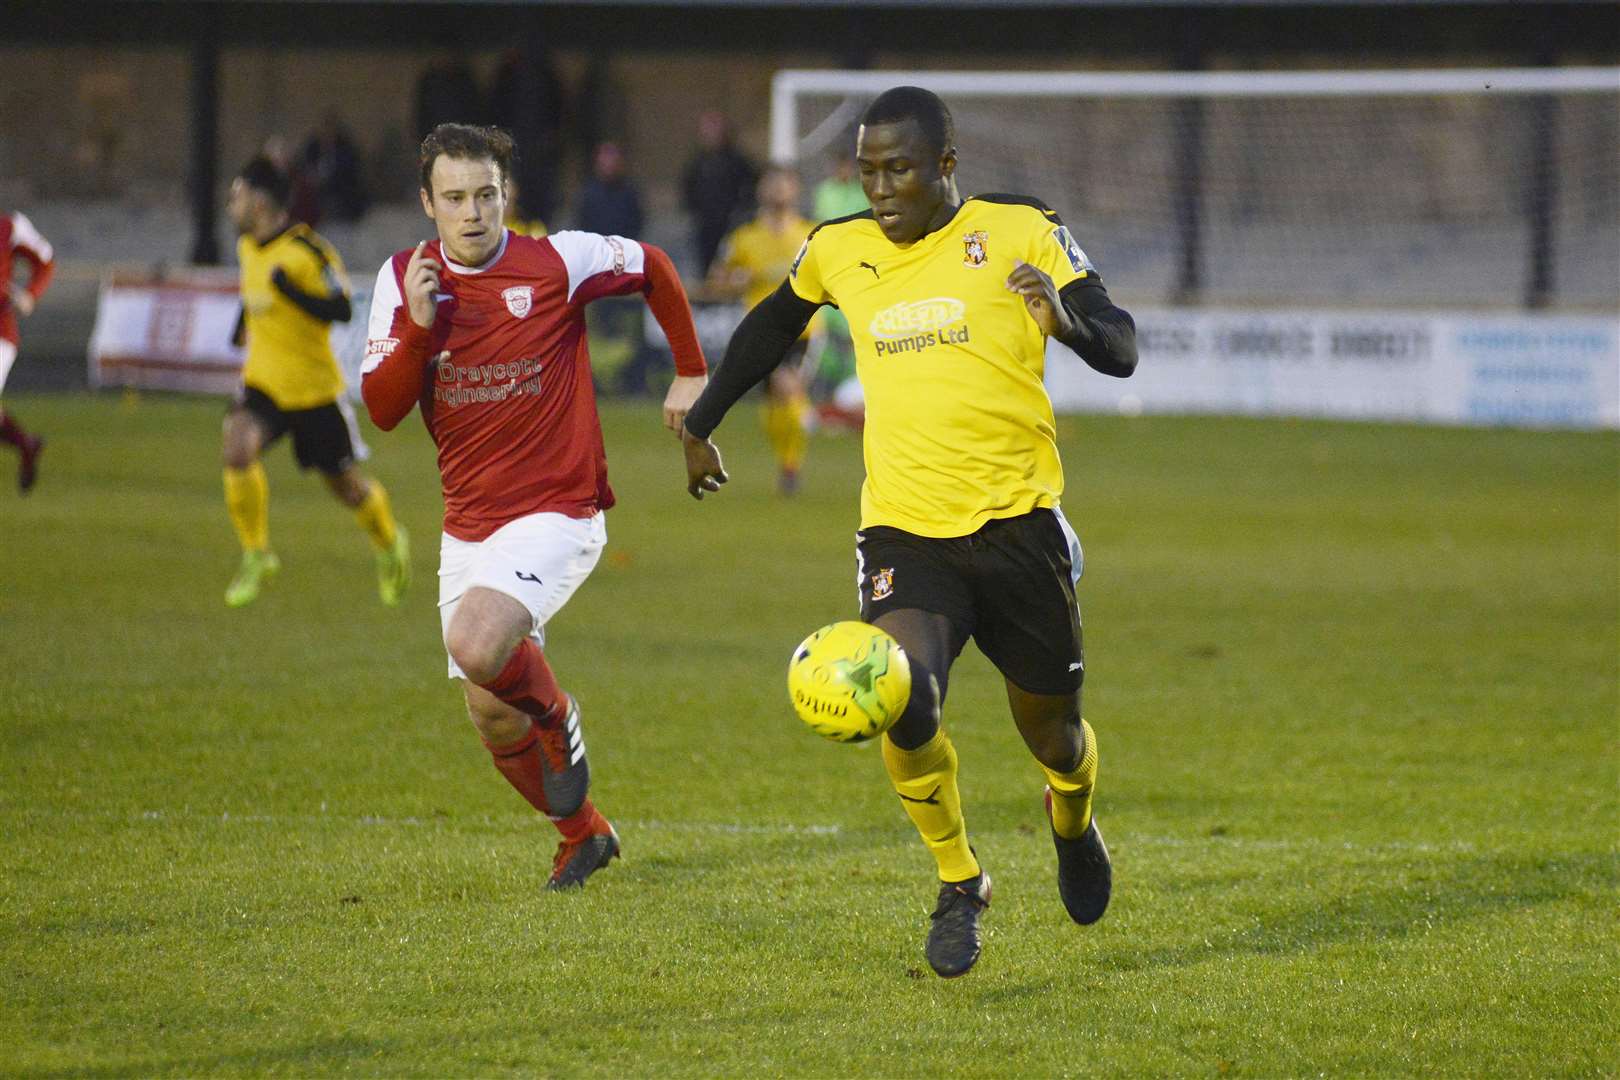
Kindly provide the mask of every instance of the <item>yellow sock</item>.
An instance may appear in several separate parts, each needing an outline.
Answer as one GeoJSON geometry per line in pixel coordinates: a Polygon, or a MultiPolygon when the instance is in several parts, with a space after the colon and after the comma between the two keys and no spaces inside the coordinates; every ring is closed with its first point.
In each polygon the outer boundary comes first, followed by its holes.
{"type": "Polygon", "coordinates": [[[361,504],[354,511],[357,520],[377,550],[382,551],[390,549],[395,542],[396,528],[389,498],[383,486],[373,478],[369,483],[369,493],[361,504]]]}
{"type": "Polygon", "coordinates": [[[1095,735],[1087,721],[1081,720],[1084,741],[1081,762],[1075,770],[1069,773],[1059,773],[1042,765],[1052,792],[1052,826],[1059,837],[1075,840],[1084,833],[1090,823],[1092,795],[1098,772],[1098,755],[1095,735]]]}
{"type": "Polygon", "coordinates": [[[771,399],[766,402],[762,416],[762,423],[780,469],[784,471],[797,472],[802,466],[808,441],[805,426],[805,420],[809,409],[808,400],[802,395],[796,395],[785,400],[771,399]]]}
{"type": "Polygon", "coordinates": [[[225,468],[223,476],[226,507],[242,548],[246,551],[265,551],[269,549],[268,532],[268,484],[266,474],[261,464],[256,461],[246,469],[225,468]]]}
{"type": "Polygon", "coordinates": [[[979,875],[980,867],[968,844],[957,784],[958,759],[953,745],[941,729],[926,743],[914,750],[900,749],[885,735],[882,740],[883,760],[895,790],[900,795],[905,809],[937,863],[941,880],[948,882],[964,881],[979,875]]]}

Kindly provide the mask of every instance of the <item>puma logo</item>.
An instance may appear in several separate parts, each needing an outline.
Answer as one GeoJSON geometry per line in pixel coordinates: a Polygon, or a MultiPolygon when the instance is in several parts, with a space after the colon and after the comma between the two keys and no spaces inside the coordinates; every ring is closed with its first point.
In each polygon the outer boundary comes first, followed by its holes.
{"type": "Polygon", "coordinates": [[[920,798],[913,798],[901,793],[897,792],[900,798],[905,801],[915,803],[933,805],[939,805],[939,801],[936,796],[941,788],[937,785],[927,796],[920,798]]]}
{"type": "Polygon", "coordinates": [[[865,261],[860,261],[858,265],[871,271],[876,279],[880,277],[878,269],[875,265],[865,261]]]}

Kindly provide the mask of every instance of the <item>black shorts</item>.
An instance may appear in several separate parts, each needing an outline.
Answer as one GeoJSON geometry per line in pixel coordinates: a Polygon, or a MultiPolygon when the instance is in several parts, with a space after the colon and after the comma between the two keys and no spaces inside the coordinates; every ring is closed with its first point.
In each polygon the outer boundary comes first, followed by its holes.
{"type": "Polygon", "coordinates": [[[1020,516],[990,521],[973,534],[955,538],[927,538],[888,526],[874,526],[856,534],[862,620],[872,622],[889,610],[918,608],[947,616],[965,638],[970,637],[1011,683],[1032,694],[1068,694],[1079,690],[1084,676],[1081,619],[1073,587],[1084,564],[1079,542],[1056,510],[1039,509],[1020,516]]]}
{"type": "Polygon", "coordinates": [[[266,449],[285,434],[291,431],[296,458],[301,468],[316,468],[327,475],[339,475],[356,463],[358,437],[353,428],[352,413],[337,402],[307,409],[283,410],[267,394],[254,387],[248,386],[243,388],[232,407],[242,407],[252,414],[265,432],[263,445],[266,449]]]}

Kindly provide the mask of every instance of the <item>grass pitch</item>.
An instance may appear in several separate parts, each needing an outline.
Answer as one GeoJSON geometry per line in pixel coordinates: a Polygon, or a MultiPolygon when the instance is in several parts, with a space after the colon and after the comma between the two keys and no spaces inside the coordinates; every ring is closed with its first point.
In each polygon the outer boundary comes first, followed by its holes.
{"type": "Polygon", "coordinates": [[[432,448],[417,422],[373,439],[374,464],[416,540],[417,587],[401,611],[377,604],[368,549],[346,513],[278,447],[270,456],[272,534],[285,567],[256,606],[231,612],[219,598],[237,557],[219,494],[217,401],[15,396],[7,405],[52,439],[34,495],[0,491],[0,1069],[9,1075],[1240,1075],[1613,1075],[1620,1070],[1620,963],[1616,948],[1620,437],[1208,419],[1063,418],[1068,515],[1086,545],[1087,715],[1100,735],[1099,809],[1117,863],[1114,906],[1098,927],[1074,928],[1057,901],[1037,770],[1014,734],[995,673],[971,647],[955,671],[948,708],[971,834],[997,885],[983,961],[964,980],[936,980],[922,956],[933,872],[870,749],[821,743],[791,717],[783,687],[788,650],[814,626],[852,614],[859,441],[819,436],[801,498],[778,500],[754,419],[745,408],[718,433],[734,482],[700,506],[685,495],[677,449],[649,403],[605,409],[616,508],[603,564],[550,629],[554,666],[582,703],[600,805],[619,824],[626,855],[577,895],[541,895],[555,836],[497,777],[444,677],[434,600],[438,495],[432,448]]]}

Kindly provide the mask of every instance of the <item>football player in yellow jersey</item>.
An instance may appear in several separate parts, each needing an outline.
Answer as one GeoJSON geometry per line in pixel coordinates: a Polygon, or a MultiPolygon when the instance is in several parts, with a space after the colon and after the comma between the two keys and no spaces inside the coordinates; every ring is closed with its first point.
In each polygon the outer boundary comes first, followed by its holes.
{"type": "Polygon", "coordinates": [[[330,345],[330,323],[351,318],[349,290],[341,261],[332,246],[306,226],[292,221],[287,211],[290,178],[266,157],[251,160],[231,184],[228,211],[238,230],[242,304],[236,342],[247,346],[242,388],[226,415],[223,430],[224,486],[227,509],[243,550],[240,568],[225,592],[225,603],[235,608],[255,601],[264,582],[279,570],[279,560],[268,542],[268,481],[258,457],[265,448],[290,431],[299,466],[319,469],[332,493],[353,511],[376,551],[379,596],[389,606],[400,604],[410,578],[408,536],[393,518],[387,493],[380,483],[361,474],[355,463],[366,452],[344,393],[344,380],[330,345]]]}
{"type": "MultiPolygon", "coordinates": [[[[759,212],[754,219],[736,228],[724,238],[718,259],[711,267],[708,284],[711,292],[727,299],[741,298],[750,308],[769,296],[784,279],[813,224],[798,213],[800,187],[796,172],[774,165],[763,174],[758,185],[759,212]]],[[[762,422],[778,463],[780,493],[790,496],[797,490],[808,441],[807,426],[811,412],[803,364],[809,341],[808,329],[791,346],[782,362],[768,377],[762,422]]]]}
{"type": "Polygon", "coordinates": [[[1073,921],[1090,925],[1102,916],[1111,895],[1111,863],[1091,807],[1098,762],[1096,738],[1079,711],[1084,656],[1074,587],[1083,565],[1079,542],[1058,508],[1063,486],[1052,407],[1042,381],[1046,339],[1055,337],[1103,374],[1126,378],[1137,366],[1134,322],[1109,297],[1093,267],[1053,210],[1022,196],[958,195],[953,124],[943,101],[924,89],[900,86],[877,97],[866,110],[857,136],[856,159],[870,211],[820,224],[808,239],[783,284],[744,318],[709,386],[686,417],[683,438],[691,494],[717,491],[726,478],[710,434],[736,399],[775,365],[819,305],[836,304],[849,319],[866,400],[865,480],[857,547],[862,619],[889,631],[909,654],[914,683],[908,707],[882,740],[883,761],[894,788],[937,863],[941,883],[925,950],[932,968],[946,978],[967,972],[981,952],[980,918],[991,897],[990,880],[969,843],[958,792],[956,753],[939,722],[951,664],[970,637],[1001,672],[1016,728],[1044,772],[1060,897],[1073,921]]]}

